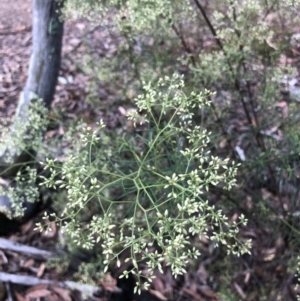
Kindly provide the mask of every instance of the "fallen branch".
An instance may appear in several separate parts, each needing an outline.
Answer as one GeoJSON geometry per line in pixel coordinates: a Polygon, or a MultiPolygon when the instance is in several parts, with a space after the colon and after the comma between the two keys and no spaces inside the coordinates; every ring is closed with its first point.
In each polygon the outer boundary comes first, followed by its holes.
{"type": "Polygon", "coordinates": [[[19,29],[8,31],[10,30],[6,31],[0,31],[0,36],[3,35],[10,35],[21,34],[25,32],[31,31],[32,27],[30,26],[28,27],[26,27],[19,29]]]}
{"type": "Polygon", "coordinates": [[[50,285],[54,286],[58,286],[63,288],[67,288],[73,290],[78,290],[83,293],[88,294],[94,294],[95,292],[99,292],[102,288],[86,284],[82,284],[70,281],[57,281],[45,279],[41,279],[36,277],[24,275],[19,275],[11,274],[3,272],[0,272],[0,282],[4,282],[5,283],[10,282],[10,283],[22,285],[27,286],[32,286],[40,284],[50,285]]]}
{"type": "Polygon", "coordinates": [[[5,250],[7,250],[27,255],[31,256],[33,258],[41,260],[47,260],[54,257],[58,257],[58,256],[63,254],[63,251],[56,252],[52,252],[25,245],[5,239],[1,238],[0,239],[0,249],[5,250]]]}

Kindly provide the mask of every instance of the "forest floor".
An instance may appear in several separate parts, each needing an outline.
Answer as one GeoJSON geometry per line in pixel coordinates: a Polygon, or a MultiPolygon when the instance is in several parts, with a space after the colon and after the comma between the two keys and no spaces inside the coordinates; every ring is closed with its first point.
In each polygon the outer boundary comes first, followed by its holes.
{"type": "MultiPolygon", "coordinates": [[[[4,247],[0,244],[0,301],[9,300],[9,301],[42,300],[48,301],[73,300],[79,301],[84,299],[82,292],[87,289],[80,286],[79,282],[84,280],[75,275],[82,258],[74,256],[70,265],[65,268],[49,265],[47,259],[41,255],[43,249],[56,253],[59,244],[63,243],[64,239],[58,227],[53,223],[51,233],[41,233],[34,231],[36,223],[42,221],[43,213],[41,212],[20,227],[18,231],[4,237],[7,241],[19,243],[18,248],[4,247]],[[68,290],[57,282],[73,280],[76,287],[72,290],[68,290]],[[1,284],[1,277],[4,272],[9,274],[10,278],[1,284]],[[32,246],[39,255],[32,255],[25,246],[32,246]],[[21,275],[25,278],[18,278],[19,283],[15,285],[13,279],[21,275]],[[51,283],[43,283],[47,278],[51,283]]],[[[128,103],[117,95],[112,87],[106,85],[98,89],[97,93],[102,102],[96,109],[84,100],[88,92],[87,85],[90,77],[80,67],[87,49],[83,41],[87,38],[97,52],[99,58],[113,55],[117,52],[118,38],[113,31],[109,32],[97,27],[91,28],[86,20],[66,21],[61,69],[52,110],[54,115],[74,120],[80,117],[91,122],[98,121],[102,119],[110,130],[126,128],[125,113],[128,108],[128,103]]],[[[0,123],[6,118],[11,119],[15,111],[19,95],[25,84],[31,51],[32,36],[31,31],[31,0],[0,0],[0,123]]],[[[209,274],[205,266],[217,258],[208,245],[200,251],[205,255],[205,260],[197,263],[193,270],[175,281],[167,267],[164,274],[156,273],[157,277],[153,282],[149,293],[143,292],[141,296],[131,294],[132,278],[125,282],[117,281],[113,276],[118,274],[121,269],[129,268],[124,265],[117,271],[112,271],[112,275],[106,274],[100,279],[94,279],[93,288],[99,292],[88,300],[150,301],[165,300],[182,301],[186,300],[205,301],[215,301],[220,300],[215,287],[219,276],[209,274]],[[121,288],[125,294],[118,294],[121,288]]],[[[254,269],[256,275],[261,275],[262,279],[266,273],[276,278],[282,277],[283,287],[292,300],[295,300],[295,286],[294,275],[286,273],[281,265],[273,261],[277,253],[283,251],[286,242],[278,240],[277,245],[262,249],[258,255],[259,259],[252,269],[246,268],[238,275],[233,276],[238,280],[232,282],[232,288],[240,300],[257,300],[257,292],[254,291],[246,296],[239,282],[247,285],[254,269]]],[[[61,135],[64,131],[63,125],[49,130],[46,134],[46,139],[61,135]]],[[[249,231],[247,235],[259,241],[262,236],[255,230],[249,231]]],[[[242,260],[236,263],[242,266],[246,263],[242,260]]]]}

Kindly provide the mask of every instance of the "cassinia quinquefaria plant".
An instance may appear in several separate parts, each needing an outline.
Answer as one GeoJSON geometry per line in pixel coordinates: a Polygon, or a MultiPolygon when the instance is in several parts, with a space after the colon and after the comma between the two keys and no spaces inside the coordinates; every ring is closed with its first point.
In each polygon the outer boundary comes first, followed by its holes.
{"type": "MultiPolygon", "coordinates": [[[[94,129],[86,126],[64,162],[60,165],[54,160],[48,160],[45,167],[53,173],[50,178],[44,178],[43,184],[49,186],[58,186],[67,190],[67,197],[61,215],[56,217],[64,233],[78,246],[88,249],[101,245],[106,269],[109,263],[114,262],[120,265],[119,255],[125,250],[129,248],[135,273],[141,278],[138,262],[147,262],[149,273],[147,277],[150,281],[155,268],[161,270],[163,261],[170,265],[175,276],[184,273],[189,258],[196,258],[200,255],[198,250],[191,246],[193,236],[203,235],[214,241],[216,245],[220,243],[226,245],[229,253],[239,255],[249,250],[250,242],[242,243],[236,238],[239,224],[245,224],[246,220],[242,215],[239,222],[229,222],[226,216],[204,198],[211,185],[217,185],[229,190],[235,183],[236,166],[228,167],[228,161],[212,156],[208,150],[209,134],[201,125],[197,125],[193,118],[193,112],[204,109],[209,103],[210,92],[185,94],[183,79],[177,75],[159,80],[155,88],[148,84],[144,84],[144,94],[136,98],[137,111],[130,112],[129,117],[134,125],[142,123],[129,135],[112,140],[104,134],[104,125],[101,121],[98,128],[94,129]],[[154,246],[162,252],[152,251],[154,246]]],[[[40,230],[48,226],[46,225],[39,225],[40,230]]],[[[128,270],[123,275],[127,276],[128,270]]]]}

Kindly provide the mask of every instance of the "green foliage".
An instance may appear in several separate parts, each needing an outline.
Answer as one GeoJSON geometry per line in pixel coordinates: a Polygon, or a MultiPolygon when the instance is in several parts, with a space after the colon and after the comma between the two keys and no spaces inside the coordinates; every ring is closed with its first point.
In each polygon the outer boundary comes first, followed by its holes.
{"type": "Polygon", "coordinates": [[[47,262],[47,268],[50,269],[55,268],[58,273],[66,273],[70,264],[70,259],[68,255],[60,255],[62,256],[50,258],[47,262]]]}
{"type": "Polygon", "coordinates": [[[93,284],[99,282],[100,279],[103,279],[104,274],[103,271],[104,269],[103,258],[102,254],[95,259],[92,259],[90,262],[86,263],[81,263],[79,267],[78,272],[73,276],[83,283],[88,283],[93,284]]]}
{"type": "Polygon", "coordinates": [[[38,151],[42,145],[43,134],[47,127],[48,122],[47,117],[48,111],[43,104],[41,99],[32,100],[32,101],[29,107],[21,113],[15,115],[15,119],[11,125],[11,118],[3,119],[0,128],[0,155],[3,162],[8,164],[13,162],[13,157],[19,155],[26,150],[31,150],[34,152],[38,151]]]}
{"type": "Polygon", "coordinates": [[[38,201],[40,193],[38,187],[36,186],[37,174],[36,168],[31,168],[27,165],[23,170],[18,172],[14,178],[10,186],[0,186],[0,195],[8,197],[11,203],[6,202],[5,206],[0,206],[0,211],[5,213],[7,217],[11,218],[22,217],[26,208],[26,204],[31,203],[38,201]]]}
{"type": "Polygon", "coordinates": [[[23,217],[27,204],[38,201],[40,193],[36,185],[37,177],[36,161],[34,155],[43,148],[43,134],[47,127],[48,121],[47,117],[48,111],[45,107],[41,99],[33,100],[28,108],[16,116],[11,125],[9,119],[4,120],[4,124],[0,126],[0,130],[1,134],[0,139],[1,169],[4,173],[8,170],[17,166],[18,170],[15,176],[7,181],[1,182],[0,189],[0,195],[5,197],[4,203],[0,205],[0,210],[6,214],[9,218],[23,217]],[[15,162],[16,157],[20,156],[22,153],[29,154],[29,162],[15,162]]]}
{"type": "Polygon", "coordinates": [[[228,167],[228,161],[208,154],[209,134],[203,127],[196,124],[193,119],[193,111],[209,105],[207,98],[211,92],[185,94],[183,79],[176,75],[159,80],[155,88],[148,84],[144,85],[144,94],[136,99],[137,111],[131,113],[129,118],[134,124],[145,123],[129,136],[118,139],[114,144],[101,134],[104,126],[100,121],[98,129],[84,128],[80,138],[80,144],[70,151],[67,159],[59,169],[55,160],[48,160],[46,167],[52,171],[52,176],[44,179],[44,185],[65,188],[69,192],[62,215],[56,217],[61,224],[63,232],[77,245],[87,249],[95,248],[100,242],[107,266],[113,259],[119,264],[119,256],[125,249],[129,249],[135,272],[141,277],[138,267],[138,262],[147,261],[150,274],[147,278],[151,279],[155,268],[162,269],[161,262],[165,261],[170,265],[175,276],[184,273],[188,258],[200,256],[199,251],[190,245],[193,235],[203,235],[214,241],[216,246],[220,243],[226,245],[229,253],[240,255],[248,251],[249,243],[241,243],[236,236],[239,230],[239,224],[245,224],[246,220],[242,215],[239,222],[229,222],[226,216],[205,199],[205,193],[212,185],[229,189],[235,184],[236,166],[228,167]],[[150,252],[152,245],[157,245],[162,252],[150,252]],[[83,216],[89,215],[89,210],[91,215],[83,221],[83,216]]]}
{"type": "Polygon", "coordinates": [[[63,14],[66,17],[72,16],[79,17],[87,17],[94,22],[99,22],[99,17],[105,15],[109,10],[113,9],[114,13],[114,22],[117,22],[120,27],[124,29],[134,26],[135,32],[141,32],[147,30],[153,30],[158,19],[160,20],[161,29],[168,28],[171,23],[178,19],[180,20],[185,13],[189,12],[191,18],[195,18],[195,15],[189,1],[185,0],[181,1],[163,0],[165,1],[133,0],[89,0],[85,1],[77,0],[67,0],[63,14]]]}

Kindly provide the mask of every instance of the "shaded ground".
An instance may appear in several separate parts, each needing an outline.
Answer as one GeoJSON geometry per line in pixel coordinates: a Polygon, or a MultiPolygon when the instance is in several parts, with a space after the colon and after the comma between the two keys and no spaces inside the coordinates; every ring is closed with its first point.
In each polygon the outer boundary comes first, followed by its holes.
{"type": "Polygon", "coordinates": [[[11,116],[14,112],[19,94],[26,80],[26,76],[31,49],[31,0],[20,0],[12,1],[4,0],[0,2],[0,112],[1,116],[11,116]]]}

